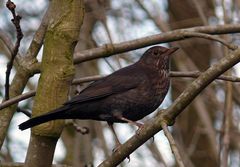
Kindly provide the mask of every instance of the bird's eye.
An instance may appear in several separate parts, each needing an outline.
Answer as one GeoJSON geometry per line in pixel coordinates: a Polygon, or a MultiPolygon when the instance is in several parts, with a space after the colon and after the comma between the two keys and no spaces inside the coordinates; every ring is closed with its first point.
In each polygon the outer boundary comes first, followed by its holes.
{"type": "Polygon", "coordinates": [[[154,50],[153,53],[154,55],[158,55],[158,51],[156,50],[154,50]]]}

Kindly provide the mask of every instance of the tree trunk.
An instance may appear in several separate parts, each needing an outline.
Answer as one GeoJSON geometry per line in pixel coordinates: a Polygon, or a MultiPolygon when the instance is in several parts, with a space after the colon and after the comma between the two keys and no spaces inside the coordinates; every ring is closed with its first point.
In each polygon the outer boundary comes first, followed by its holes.
{"type": "MultiPolygon", "coordinates": [[[[43,55],[41,73],[33,107],[33,116],[40,115],[56,108],[63,104],[67,99],[69,87],[71,83],[74,72],[73,59],[73,51],[78,39],[80,28],[83,20],[84,10],[82,0],[53,0],[51,3],[52,17],[49,22],[45,38],[43,55]]],[[[51,166],[56,143],[60,135],[64,125],[64,121],[51,121],[33,128],[31,133],[31,137],[26,160],[25,166],[30,167],[46,167],[51,166]]]]}

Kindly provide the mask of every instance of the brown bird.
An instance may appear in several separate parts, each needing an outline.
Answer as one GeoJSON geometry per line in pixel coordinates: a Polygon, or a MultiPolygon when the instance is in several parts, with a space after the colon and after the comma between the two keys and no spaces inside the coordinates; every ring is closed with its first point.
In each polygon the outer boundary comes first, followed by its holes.
{"type": "Polygon", "coordinates": [[[74,97],[69,101],[65,103],[62,107],[56,109],[40,116],[35,117],[19,125],[21,131],[48,121],[59,119],[89,119],[103,121],[107,121],[113,131],[112,123],[125,123],[127,122],[141,127],[141,124],[134,121],[139,120],[156,110],[164,99],[168,91],[170,82],[169,73],[169,56],[179,48],[170,48],[170,49],[160,46],[154,46],[146,51],[140,59],[140,60],[133,64],[117,71],[99,80],[92,83],[86,88],[80,92],[80,94],[74,97]]]}

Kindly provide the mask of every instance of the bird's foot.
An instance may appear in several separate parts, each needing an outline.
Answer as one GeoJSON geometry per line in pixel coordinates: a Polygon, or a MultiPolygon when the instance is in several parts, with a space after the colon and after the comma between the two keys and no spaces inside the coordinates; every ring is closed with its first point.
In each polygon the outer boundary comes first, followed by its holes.
{"type": "Polygon", "coordinates": [[[139,122],[135,122],[136,124],[137,127],[138,125],[138,130],[136,132],[137,135],[139,135],[141,130],[143,129],[144,125],[144,124],[139,122]]]}
{"type": "Polygon", "coordinates": [[[137,133],[140,132],[140,131],[143,127],[144,124],[140,122],[133,121],[121,116],[120,117],[116,117],[119,119],[123,121],[125,121],[129,123],[130,124],[134,125],[138,127],[137,133]]]}
{"type": "Polygon", "coordinates": [[[153,135],[152,137],[152,142],[153,144],[155,139],[153,135]]]}
{"type": "Polygon", "coordinates": [[[90,130],[89,129],[88,127],[80,126],[76,123],[78,122],[73,121],[73,125],[75,129],[75,130],[83,135],[88,134],[90,130]]]}
{"type": "Polygon", "coordinates": [[[116,147],[111,151],[113,152],[117,152],[121,146],[123,144],[119,143],[116,143],[116,147]]]}
{"type": "Polygon", "coordinates": [[[88,127],[76,127],[76,131],[82,134],[83,135],[88,134],[90,130],[89,129],[88,127]]]}

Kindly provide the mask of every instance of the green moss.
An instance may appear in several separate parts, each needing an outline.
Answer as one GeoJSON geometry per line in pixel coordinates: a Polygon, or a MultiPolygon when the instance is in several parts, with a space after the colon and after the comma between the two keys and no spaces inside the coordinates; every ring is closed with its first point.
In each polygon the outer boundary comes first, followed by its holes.
{"type": "MultiPolygon", "coordinates": [[[[73,57],[73,53],[76,42],[78,38],[83,18],[82,1],[76,0],[71,1],[61,0],[51,2],[53,6],[52,12],[53,11],[52,19],[50,19],[50,23],[47,30],[45,38],[42,63],[41,68],[42,72],[40,77],[36,95],[33,108],[33,116],[40,115],[44,113],[48,112],[61,106],[67,99],[69,88],[74,74],[73,57]]],[[[62,131],[63,125],[63,121],[51,121],[33,128],[33,133],[37,135],[58,137],[62,131]]]]}

